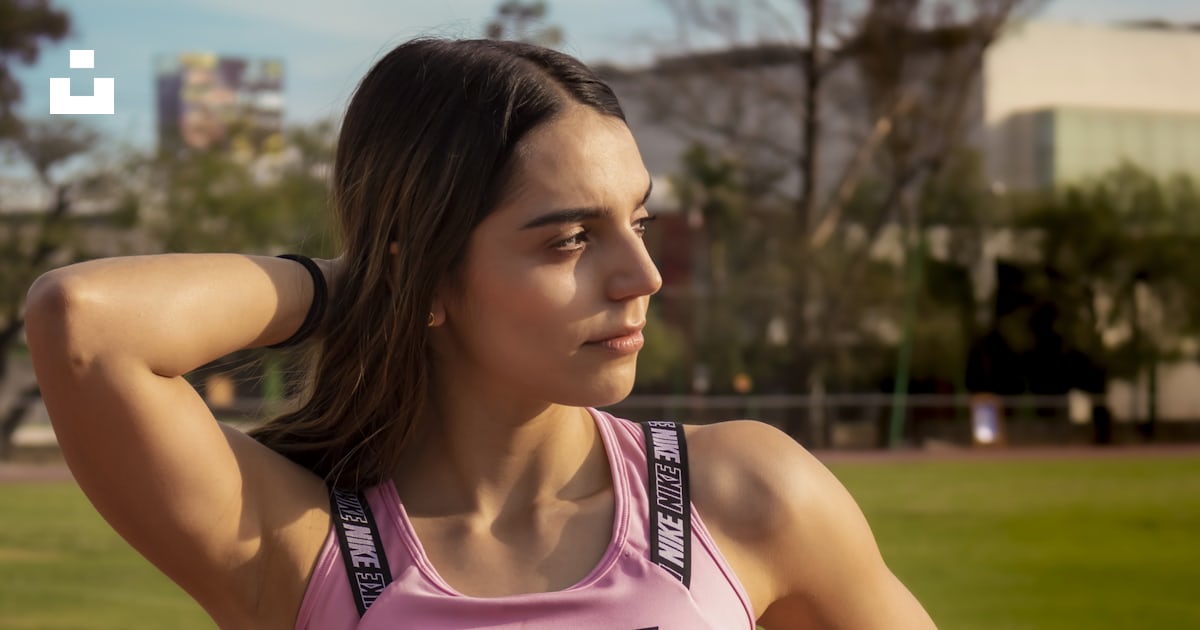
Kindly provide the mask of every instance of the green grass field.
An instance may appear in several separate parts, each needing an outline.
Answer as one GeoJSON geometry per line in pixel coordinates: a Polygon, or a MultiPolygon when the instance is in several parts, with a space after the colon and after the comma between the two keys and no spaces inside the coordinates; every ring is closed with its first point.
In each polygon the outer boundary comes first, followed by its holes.
{"type": "Polygon", "coordinates": [[[1200,569],[1200,458],[1034,461],[991,461],[839,466],[833,468],[858,499],[872,524],[889,565],[919,598],[942,628],[1017,629],[1153,629],[1200,628],[1200,601],[1197,597],[1200,569]]]}
{"type": "MultiPolygon", "coordinates": [[[[996,629],[1148,629],[1200,628],[1200,458],[1173,457],[1161,459],[1075,459],[1052,461],[1005,460],[838,463],[831,467],[857,497],[872,524],[890,566],[925,604],[941,628],[996,629]]],[[[94,629],[209,628],[214,627],[194,604],[113,534],[72,484],[0,484],[0,629],[94,629]]]]}

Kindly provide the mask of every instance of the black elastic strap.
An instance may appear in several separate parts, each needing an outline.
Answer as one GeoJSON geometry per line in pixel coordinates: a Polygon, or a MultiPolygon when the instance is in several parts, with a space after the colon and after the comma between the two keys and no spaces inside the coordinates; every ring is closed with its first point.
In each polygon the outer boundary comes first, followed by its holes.
{"type": "Polygon", "coordinates": [[[376,524],[367,501],[361,493],[353,493],[334,488],[331,492],[331,517],[337,536],[355,604],[361,617],[391,581],[391,575],[376,524]]]}
{"type": "Polygon", "coordinates": [[[266,347],[274,349],[284,348],[296,345],[304,341],[316,331],[324,317],[328,295],[328,291],[324,275],[318,265],[309,257],[296,254],[284,254],[276,257],[299,262],[308,271],[313,283],[313,299],[301,325],[289,338],[281,342],[266,347]]]}
{"type": "Polygon", "coordinates": [[[651,561],[676,577],[686,587],[690,587],[691,565],[691,533],[689,480],[686,442],[682,424],[673,422],[651,421],[643,424],[646,440],[650,512],[650,533],[651,561]]]}

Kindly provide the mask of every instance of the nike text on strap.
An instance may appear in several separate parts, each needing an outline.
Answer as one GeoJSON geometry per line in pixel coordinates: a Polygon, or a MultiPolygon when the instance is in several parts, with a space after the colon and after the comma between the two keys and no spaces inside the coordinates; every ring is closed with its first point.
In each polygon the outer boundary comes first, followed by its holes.
{"type": "Polygon", "coordinates": [[[650,533],[651,561],[675,576],[686,587],[690,587],[691,561],[691,542],[690,498],[686,443],[682,425],[674,422],[652,421],[642,424],[646,435],[650,515],[650,533]]]}
{"type": "Polygon", "coordinates": [[[391,576],[376,524],[367,501],[361,493],[351,493],[335,488],[331,493],[331,516],[345,564],[355,604],[361,617],[390,582],[391,576]]]}

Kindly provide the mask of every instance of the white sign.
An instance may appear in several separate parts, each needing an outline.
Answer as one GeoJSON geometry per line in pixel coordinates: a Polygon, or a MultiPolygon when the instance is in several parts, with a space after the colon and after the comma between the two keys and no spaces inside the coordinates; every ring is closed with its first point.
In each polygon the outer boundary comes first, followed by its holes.
{"type": "MultiPolygon", "coordinates": [[[[93,79],[93,94],[89,96],[72,96],[71,91],[71,79],[64,77],[52,77],[50,81],[50,115],[111,115],[115,113],[115,77],[99,77],[93,79]]],[[[94,50],[74,50],[70,51],[70,68],[75,69],[94,69],[94,50]]]]}

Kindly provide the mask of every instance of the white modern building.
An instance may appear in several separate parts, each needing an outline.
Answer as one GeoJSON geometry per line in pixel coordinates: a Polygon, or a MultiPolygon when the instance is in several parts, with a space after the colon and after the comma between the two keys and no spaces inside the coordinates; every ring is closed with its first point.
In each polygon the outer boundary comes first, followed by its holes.
{"type": "Polygon", "coordinates": [[[1106,26],[1032,22],[1014,25],[987,53],[983,64],[983,124],[986,130],[985,153],[990,179],[1005,189],[1039,188],[1089,178],[1127,161],[1163,178],[1181,172],[1200,177],[1200,82],[1194,79],[1200,64],[1200,25],[1143,24],[1106,26]]]}

